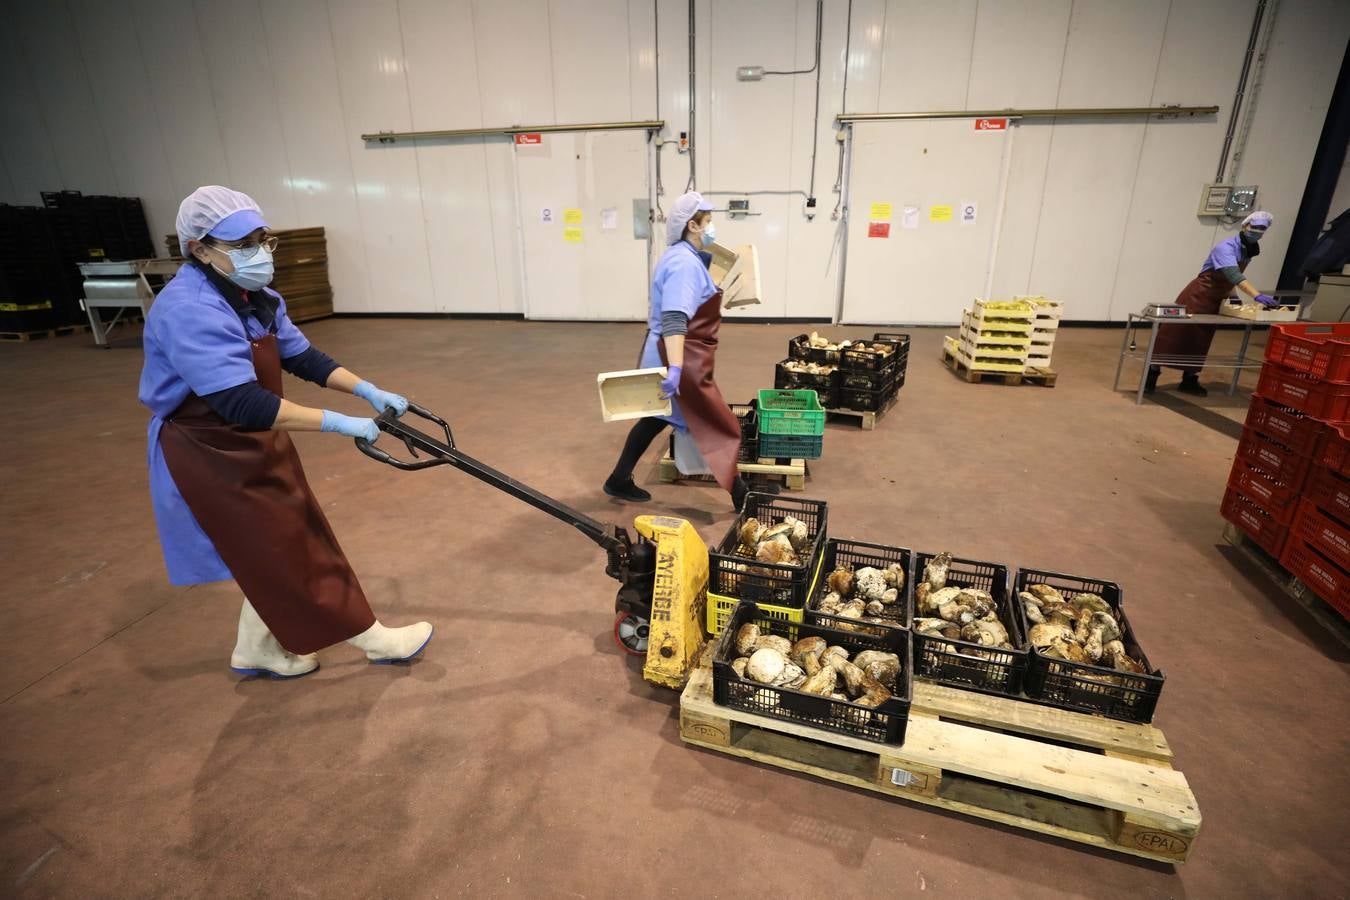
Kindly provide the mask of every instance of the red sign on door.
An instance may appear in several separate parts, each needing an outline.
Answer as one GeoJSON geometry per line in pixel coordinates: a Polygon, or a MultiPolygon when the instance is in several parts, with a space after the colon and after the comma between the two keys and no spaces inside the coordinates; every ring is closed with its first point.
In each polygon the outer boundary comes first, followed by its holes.
{"type": "Polygon", "coordinates": [[[515,145],[542,145],[542,134],[538,133],[519,133],[515,135],[515,145]]]}
{"type": "Polygon", "coordinates": [[[1004,117],[998,118],[979,118],[975,120],[974,127],[976,131],[999,131],[1006,130],[1008,125],[1008,118],[1004,117]]]}
{"type": "Polygon", "coordinates": [[[890,222],[873,221],[869,222],[868,235],[869,238],[889,238],[890,222]]]}

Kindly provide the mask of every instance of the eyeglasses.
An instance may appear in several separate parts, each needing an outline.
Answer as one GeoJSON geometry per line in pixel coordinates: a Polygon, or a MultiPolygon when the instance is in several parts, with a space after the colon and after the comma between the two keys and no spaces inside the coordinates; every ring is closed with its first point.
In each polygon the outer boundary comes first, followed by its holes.
{"type": "Polygon", "coordinates": [[[210,245],[224,251],[238,251],[243,259],[247,260],[255,256],[260,248],[266,249],[270,253],[275,252],[279,242],[278,237],[269,235],[263,238],[260,242],[239,244],[219,241],[212,239],[210,245]]]}

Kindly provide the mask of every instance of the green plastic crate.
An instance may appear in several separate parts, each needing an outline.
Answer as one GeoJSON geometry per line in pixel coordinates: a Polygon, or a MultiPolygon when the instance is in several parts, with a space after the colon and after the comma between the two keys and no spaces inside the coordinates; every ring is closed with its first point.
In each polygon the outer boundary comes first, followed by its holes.
{"type": "Polygon", "coordinates": [[[788,435],[821,436],[824,432],[826,415],[815,390],[760,390],[758,394],[759,430],[760,435],[788,435]]]}

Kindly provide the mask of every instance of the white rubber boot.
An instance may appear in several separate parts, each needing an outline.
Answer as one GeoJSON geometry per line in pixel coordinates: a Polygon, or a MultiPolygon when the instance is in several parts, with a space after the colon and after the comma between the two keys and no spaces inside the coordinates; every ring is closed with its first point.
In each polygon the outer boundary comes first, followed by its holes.
{"type": "Polygon", "coordinates": [[[426,621],[403,627],[390,628],[377,621],[373,626],[354,638],[349,639],[348,643],[361,649],[372,663],[385,664],[407,661],[419,655],[429,642],[434,630],[433,626],[426,621]]]}
{"type": "Polygon", "coordinates": [[[271,633],[249,601],[245,599],[240,614],[237,643],[231,658],[231,670],[242,675],[281,678],[294,678],[308,674],[319,668],[317,654],[297,655],[285,650],[271,633]]]}

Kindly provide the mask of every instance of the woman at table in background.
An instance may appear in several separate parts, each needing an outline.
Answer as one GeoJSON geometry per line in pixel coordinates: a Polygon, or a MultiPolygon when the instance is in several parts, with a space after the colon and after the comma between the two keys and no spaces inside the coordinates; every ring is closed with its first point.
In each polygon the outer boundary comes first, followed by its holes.
{"type": "MultiPolygon", "coordinates": [[[[1198,274],[1179,294],[1174,303],[1185,306],[1191,315],[1212,315],[1218,313],[1222,302],[1237,289],[1265,307],[1277,305],[1275,298],[1260,292],[1245,276],[1245,270],[1252,259],[1260,253],[1259,241],[1273,222],[1270,212],[1256,211],[1243,220],[1239,233],[1221,242],[1213,248],[1198,274]]],[[[1159,329],[1153,352],[1155,358],[1189,356],[1201,361],[1207,356],[1216,330],[1215,326],[1196,325],[1178,326],[1161,325],[1159,329]]],[[[1167,364],[1183,372],[1177,389],[1181,392],[1203,397],[1209,392],[1198,382],[1203,362],[1192,365],[1167,364]]],[[[1154,364],[1147,374],[1145,393],[1154,393],[1162,366],[1154,364]]]]}

